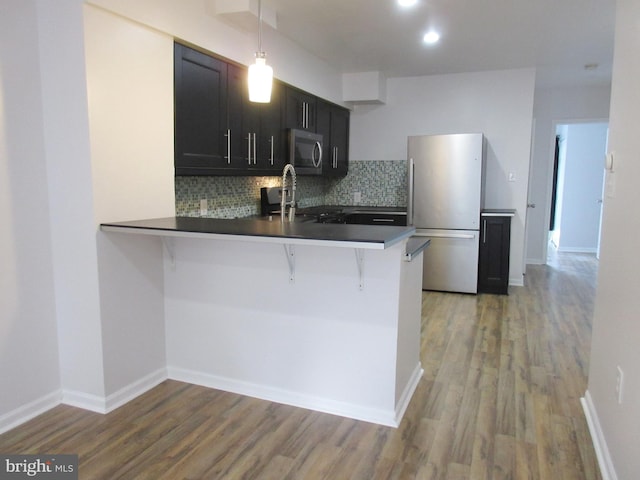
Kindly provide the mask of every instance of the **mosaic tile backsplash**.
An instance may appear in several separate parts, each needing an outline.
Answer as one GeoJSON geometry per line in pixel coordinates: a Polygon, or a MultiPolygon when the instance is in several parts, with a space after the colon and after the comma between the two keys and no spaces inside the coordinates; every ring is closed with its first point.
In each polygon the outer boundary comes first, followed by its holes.
{"type": "MultiPolygon", "coordinates": [[[[349,162],[349,172],[346,177],[334,178],[300,176],[297,180],[296,198],[300,207],[323,205],[340,205],[389,206],[406,207],[407,202],[406,189],[407,180],[406,161],[353,161],[349,162]],[[359,203],[354,202],[354,192],[360,192],[361,198],[359,203]]],[[[175,180],[176,215],[200,217],[200,199],[206,199],[208,204],[207,218],[236,218],[260,214],[260,188],[264,186],[278,186],[282,177],[257,177],[177,176],[175,180]]]]}

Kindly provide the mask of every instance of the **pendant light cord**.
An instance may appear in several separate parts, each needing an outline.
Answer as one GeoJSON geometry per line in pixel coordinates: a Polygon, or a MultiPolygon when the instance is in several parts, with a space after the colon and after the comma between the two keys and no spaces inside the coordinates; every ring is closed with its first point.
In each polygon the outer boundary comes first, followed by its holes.
{"type": "Polygon", "coordinates": [[[263,54],[262,49],[262,13],[261,0],[259,0],[259,4],[258,8],[259,12],[258,11],[259,23],[259,52],[261,55],[263,54]]]}

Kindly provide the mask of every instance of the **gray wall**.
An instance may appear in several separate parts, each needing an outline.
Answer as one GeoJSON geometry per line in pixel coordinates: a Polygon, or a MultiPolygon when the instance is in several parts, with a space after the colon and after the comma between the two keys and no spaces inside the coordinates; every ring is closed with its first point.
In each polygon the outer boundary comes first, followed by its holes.
{"type": "Polygon", "coordinates": [[[588,390],[587,398],[592,401],[592,411],[600,428],[595,438],[616,472],[619,479],[626,480],[638,478],[640,471],[640,456],[637,451],[640,437],[640,361],[640,322],[637,317],[640,306],[640,295],[638,240],[640,236],[640,217],[637,213],[637,207],[640,203],[640,163],[637,156],[640,151],[640,136],[638,132],[640,105],[638,86],[640,82],[640,66],[638,26],[640,22],[640,3],[636,0],[618,0],[610,118],[609,150],[615,153],[614,173],[609,173],[607,180],[610,184],[609,195],[605,195],[601,252],[594,319],[588,390]],[[624,370],[623,402],[618,404],[616,392],[616,370],[619,365],[624,370]]]}

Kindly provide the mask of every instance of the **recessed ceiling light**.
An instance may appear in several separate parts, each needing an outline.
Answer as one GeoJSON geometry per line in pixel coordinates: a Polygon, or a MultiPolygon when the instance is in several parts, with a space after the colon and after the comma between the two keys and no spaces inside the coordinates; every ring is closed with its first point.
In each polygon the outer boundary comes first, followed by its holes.
{"type": "Polygon", "coordinates": [[[410,7],[416,4],[417,2],[417,0],[397,0],[399,5],[403,7],[410,7]]]}
{"type": "Polygon", "coordinates": [[[429,44],[434,44],[438,42],[440,38],[440,36],[437,32],[433,31],[429,31],[424,35],[423,39],[424,43],[429,44]]]}

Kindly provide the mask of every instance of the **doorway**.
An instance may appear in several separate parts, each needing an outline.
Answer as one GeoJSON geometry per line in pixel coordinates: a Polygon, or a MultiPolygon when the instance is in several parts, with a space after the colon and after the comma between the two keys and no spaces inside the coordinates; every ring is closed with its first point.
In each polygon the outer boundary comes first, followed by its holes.
{"type": "Polygon", "coordinates": [[[549,222],[549,254],[553,248],[559,252],[588,253],[597,254],[600,240],[600,226],[602,211],[602,189],[604,178],[604,157],[607,146],[608,122],[557,123],[551,206],[549,222]]]}

